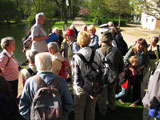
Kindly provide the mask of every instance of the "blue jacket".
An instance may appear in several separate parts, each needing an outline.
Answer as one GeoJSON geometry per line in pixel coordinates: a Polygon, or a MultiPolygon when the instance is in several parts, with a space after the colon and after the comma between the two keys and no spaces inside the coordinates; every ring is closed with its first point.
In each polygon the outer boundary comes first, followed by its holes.
{"type": "MultiPolygon", "coordinates": [[[[20,113],[23,117],[24,118],[27,120],[31,119],[30,118],[30,106],[31,108],[32,101],[37,90],[39,89],[38,85],[34,79],[34,77],[30,77],[26,82],[24,87],[20,101],[19,107],[20,113]]],[[[63,78],[57,86],[57,90],[58,89],[61,96],[62,103],[63,109],[63,116],[66,117],[67,117],[68,113],[71,111],[73,103],[72,97],[69,90],[65,80],[63,78]]],[[[43,79],[46,84],[46,85],[50,85],[52,82],[56,77],[56,75],[55,75],[51,72],[41,72],[36,74],[39,74],[42,79],[43,79]]]]}

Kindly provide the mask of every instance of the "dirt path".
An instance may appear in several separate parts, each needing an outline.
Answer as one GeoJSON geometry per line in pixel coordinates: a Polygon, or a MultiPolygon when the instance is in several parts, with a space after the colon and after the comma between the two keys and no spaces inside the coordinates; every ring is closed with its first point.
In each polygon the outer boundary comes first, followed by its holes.
{"type": "MultiPolygon", "coordinates": [[[[121,32],[123,36],[125,41],[127,42],[128,46],[129,46],[135,43],[135,41],[139,38],[145,38],[149,44],[149,37],[152,36],[158,36],[159,33],[160,35],[160,31],[152,31],[144,29],[143,30],[140,24],[136,25],[138,24],[128,24],[128,26],[126,27],[121,27],[122,32],[121,32]]],[[[76,17],[74,22],[73,23],[79,32],[80,31],[82,30],[82,26],[85,25],[85,24],[82,19],[83,18],[77,17],[76,17]]],[[[100,31],[98,27],[97,26],[97,30],[96,34],[101,37],[100,31]]]]}

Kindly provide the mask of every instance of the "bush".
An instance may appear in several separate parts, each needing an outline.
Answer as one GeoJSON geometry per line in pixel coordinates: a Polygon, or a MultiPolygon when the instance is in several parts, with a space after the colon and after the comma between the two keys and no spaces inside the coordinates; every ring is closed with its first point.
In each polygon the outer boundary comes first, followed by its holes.
{"type": "MultiPolygon", "coordinates": [[[[92,22],[94,23],[92,24],[98,25],[108,23],[110,21],[112,21],[116,27],[117,26],[118,26],[119,19],[117,18],[104,18],[98,17],[92,18],[94,17],[89,17],[88,16],[87,21],[92,22]]],[[[126,26],[127,19],[121,19],[121,26],[126,26]]]]}
{"type": "MultiPolygon", "coordinates": [[[[119,19],[117,18],[102,18],[102,23],[104,24],[110,22],[108,21],[112,21],[116,27],[117,26],[118,26],[119,19]]],[[[120,25],[121,23],[121,26],[126,26],[126,21],[128,20],[124,19],[121,19],[120,23],[121,21],[120,25]]]]}

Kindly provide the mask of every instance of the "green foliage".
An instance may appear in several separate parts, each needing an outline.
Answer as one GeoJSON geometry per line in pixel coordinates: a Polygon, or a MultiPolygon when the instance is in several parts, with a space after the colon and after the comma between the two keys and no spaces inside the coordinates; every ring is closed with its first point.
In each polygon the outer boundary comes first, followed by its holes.
{"type": "MultiPolygon", "coordinates": [[[[55,22],[54,26],[51,27],[53,28],[58,27],[60,29],[64,28],[63,27],[64,21],[58,21],[60,22],[55,22]]],[[[72,23],[74,21],[70,20],[70,22],[69,20],[67,26],[69,27],[72,23]]]]}
{"type": "Polygon", "coordinates": [[[14,21],[18,20],[18,9],[17,11],[16,6],[14,2],[7,0],[1,0],[0,5],[0,14],[1,18],[0,16],[0,22],[5,22],[5,20],[8,24],[10,21],[14,21]]]}

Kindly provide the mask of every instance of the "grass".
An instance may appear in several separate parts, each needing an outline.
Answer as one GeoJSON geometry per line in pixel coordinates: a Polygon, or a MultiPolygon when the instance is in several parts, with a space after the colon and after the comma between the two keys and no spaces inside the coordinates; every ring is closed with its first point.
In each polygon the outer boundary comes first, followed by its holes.
{"type": "Polygon", "coordinates": [[[85,24],[88,25],[94,25],[94,26],[99,28],[99,25],[95,24],[94,23],[90,21],[85,21],[84,19],[85,24]]]}
{"type": "MultiPolygon", "coordinates": [[[[122,105],[122,103],[121,105],[118,101],[116,102],[117,106],[116,110],[113,112],[109,112],[109,110],[105,116],[100,115],[100,114],[97,108],[96,107],[95,120],[142,120],[142,115],[143,107],[141,106],[136,106],[135,108],[129,107],[128,106],[132,103],[126,103],[122,105]]],[[[69,115],[69,120],[74,120],[74,112],[73,109],[69,115]]]]}
{"type": "MultiPolygon", "coordinates": [[[[55,24],[51,27],[53,28],[58,27],[60,29],[64,28],[63,27],[64,21],[58,21],[60,22],[55,22],[55,24]]],[[[73,21],[74,20],[69,20],[67,26],[67,27],[71,25],[73,21]]]]}

